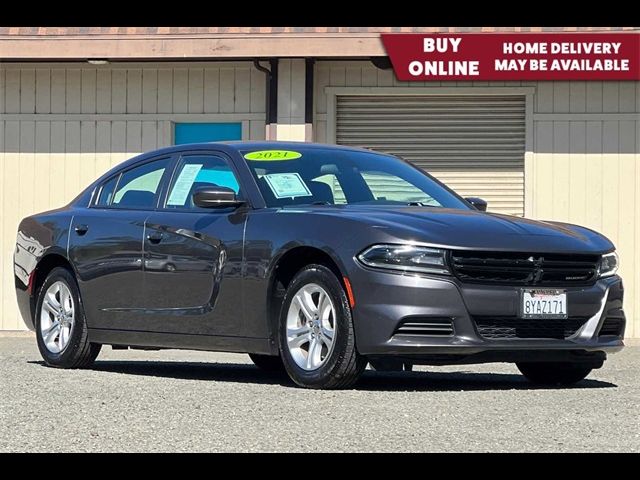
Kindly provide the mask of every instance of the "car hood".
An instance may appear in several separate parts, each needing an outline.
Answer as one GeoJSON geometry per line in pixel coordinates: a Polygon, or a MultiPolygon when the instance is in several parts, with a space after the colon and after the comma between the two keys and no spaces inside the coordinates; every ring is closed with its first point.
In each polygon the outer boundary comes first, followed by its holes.
{"type": "MultiPolygon", "coordinates": [[[[613,244],[603,235],[583,227],[556,222],[538,221],[512,216],[468,210],[403,206],[399,207],[361,206],[350,205],[314,208],[310,208],[306,213],[335,216],[366,224],[365,235],[377,241],[427,243],[436,246],[465,249],[543,252],[590,253],[603,253],[614,249],[613,244]]],[[[356,230],[353,235],[360,235],[356,230]]]]}

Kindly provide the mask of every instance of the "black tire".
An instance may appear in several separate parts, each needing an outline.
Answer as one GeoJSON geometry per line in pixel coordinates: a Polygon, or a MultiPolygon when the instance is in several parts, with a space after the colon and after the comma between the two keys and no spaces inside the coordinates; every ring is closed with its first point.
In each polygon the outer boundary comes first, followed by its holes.
{"type": "Polygon", "coordinates": [[[89,342],[84,310],[76,280],[72,273],[65,268],[57,267],[50,272],[39,291],[35,313],[35,329],[38,347],[42,357],[48,366],[60,368],[86,368],[93,364],[101,349],[101,345],[89,342]],[[53,353],[46,347],[41,330],[41,310],[45,294],[50,286],[56,282],[64,282],[69,289],[74,303],[75,317],[67,346],[60,353],[53,353]]]}
{"type": "Polygon", "coordinates": [[[298,272],[289,285],[284,298],[280,315],[279,328],[279,341],[282,361],[289,376],[297,385],[308,388],[323,389],[341,389],[350,387],[358,380],[367,365],[367,359],[357,352],[351,310],[348,300],[342,285],[330,269],[321,265],[309,265],[298,272]],[[304,286],[311,283],[315,283],[324,289],[332,300],[336,313],[334,329],[335,333],[333,348],[328,356],[316,370],[305,370],[297,365],[290,352],[287,343],[286,318],[291,303],[296,293],[304,286]]]}
{"type": "Polygon", "coordinates": [[[558,385],[565,386],[574,384],[586,378],[593,368],[579,364],[566,362],[521,362],[516,364],[521,373],[532,383],[542,385],[558,385]]]}
{"type": "Polygon", "coordinates": [[[279,356],[274,356],[258,354],[249,354],[249,356],[255,365],[262,370],[269,372],[283,372],[285,371],[283,363],[279,356]]]}

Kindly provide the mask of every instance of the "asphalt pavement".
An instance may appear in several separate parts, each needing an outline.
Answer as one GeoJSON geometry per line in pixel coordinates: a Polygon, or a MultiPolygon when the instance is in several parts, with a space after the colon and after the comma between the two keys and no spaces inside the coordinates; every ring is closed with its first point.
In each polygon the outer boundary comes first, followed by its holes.
{"type": "Polygon", "coordinates": [[[344,391],[316,391],[297,388],[283,375],[267,374],[255,368],[246,355],[170,350],[152,352],[104,348],[92,370],[59,370],[43,365],[32,335],[16,337],[0,337],[0,452],[27,451],[225,452],[270,451],[476,452],[569,451],[640,452],[640,347],[627,347],[623,352],[611,356],[604,366],[573,388],[536,388],[527,383],[512,364],[441,367],[419,367],[412,373],[384,373],[368,371],[354,388],[344,391]]]}

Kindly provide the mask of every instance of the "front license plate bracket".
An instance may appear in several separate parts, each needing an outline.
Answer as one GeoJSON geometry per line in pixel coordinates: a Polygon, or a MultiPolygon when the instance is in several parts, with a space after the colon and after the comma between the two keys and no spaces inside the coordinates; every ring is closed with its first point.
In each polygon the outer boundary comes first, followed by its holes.
{"type": "Polygon", "coordinates": [[[528,288],[521,290],[520,299],[520,318],[527,319],[564,319],[568,318],[567,312],[568,308],[566,291],[561,289],[544,289],[528,288]]]}

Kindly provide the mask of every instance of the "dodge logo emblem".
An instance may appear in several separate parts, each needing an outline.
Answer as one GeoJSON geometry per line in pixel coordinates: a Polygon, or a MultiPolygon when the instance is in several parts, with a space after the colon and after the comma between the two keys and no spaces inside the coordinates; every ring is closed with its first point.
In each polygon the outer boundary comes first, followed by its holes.
{"type": "Polygon", "coordinates": [[[534,270],[527,276],[526,281],[527,283],[531,283],[533,284],[537,283],[541,280],[544,273],[542,266],[544,259],[544,257],[535,258],[534,256],[530,256],[526,261],[533,263],[534,270]]]}

